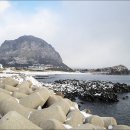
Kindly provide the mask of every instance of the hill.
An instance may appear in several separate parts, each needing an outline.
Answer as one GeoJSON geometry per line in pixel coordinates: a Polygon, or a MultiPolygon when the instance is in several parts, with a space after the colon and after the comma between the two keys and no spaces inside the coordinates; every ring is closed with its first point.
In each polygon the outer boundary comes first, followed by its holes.
{"type": "Polygon", "coordinates": [[[123,65],[116,65],[118,66],[108,67],[103,68],[91,69],[83,69],[79,71],[83,72],[87,72],[96,73],[99,74],[97,73],[102,74],[115,75],[125,75],[129,74],[129,72],[128,68],[123,65]]]}
{"type": "Polygon", "coordinates": [[[26,36],[22,36],[17,39],[13,40],[7,40],[1,45],[0,50],[0,63],[4,65],[5,66],[16,66],[14,67],[23,66],[31,66],[35,64],[50,65],[54,67],[52,68],[57,68],[69,70],[70,68],[66,65],[64,64],[60,55],[52,46],[42,39],[32,36],[28,35],[30,36],[24,35],[26,36]]]}

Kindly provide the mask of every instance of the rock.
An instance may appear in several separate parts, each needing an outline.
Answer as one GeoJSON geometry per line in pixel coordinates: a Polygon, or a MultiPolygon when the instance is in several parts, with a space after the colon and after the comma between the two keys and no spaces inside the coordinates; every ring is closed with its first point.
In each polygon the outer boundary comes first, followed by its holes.
{"type": "Polygon", "coordinates": [[[40,126],[41,121],[42,123],[46,121],[47,120],[51,119],[55,119],[61,122],[65,122],[66,118],[66,117],[61,107],[59,106],[53,106],[40,110],[32,112],[29,119],[31,121],[35,124],[39,126],[40,126]]]}
{"type": "Polygon", "coordinates": [[[55,119],[50,119],[44,122],[42,122],[41,121],[40,126],[43,130],[65,130],[65,128],[63,124],[59,121],[55,119]]]}
{"type": "Polygon", "coordinates": [[[12,92],[19,90],[17,89],[19,88],[8,85],[5,85],[5,89],[12,92]]]}
{"type": "Polygon", "coordinates": [[[16,99],[12,97],[13,98],[9,98],[4,100],[0,102],[0,114],[3,115],[7,114],[9,111],[15,111],[27,118],[28,118],[28,117],[32,111],[33,111],[35,110],[31,109],[25,107],[18,103],[19,100],[16,100],[16,99]]]}
{"type": "Polygon", "coordinates": [[[96,126],[92,124],[88,123],[84,124],[83,124],[77,127],[75,127],[69,130],[105,130],[105,128],[103,127],[96,126]]]}
{"type": "Polygon", "coordinates": [[[10,77],[6,77],[8,78],[3,79],[3,84],[5,84],[16,87],[17,86],[19,82],[16,80],[10,77]]]}
{"type": "Polygon", "coordinates": [[[107,126],[113,125],[117,125],[116,119],[112,117],[101,117],[101,118],[104,122],[104,127],[107,128],[109,127],[107,126]]]}
{"type": "Polygon", "coordinates": [[[119,93],[123,93],[130,92],[130,86],[126,84],[122,83],[123,84],[119,83],[115,83],[113,89],[114,92],[119,93]]]}
{"type": "Polygon", "coordinates": [[[124,100],[130,98],[128,97],[130,96],[126,96],[121,98],[124,100]]]}
{"type": "Polygon", "coordinates": [[[56,95],[52,95],[48,98],[47,102],[47,106],[50,106],[55,103],[58,102],[63,99],[61,96],[56,95]]]}
{"type": "Polygon", "coordinates": [[[89,123],[95,125],[95,126],[104,127],[104,122],[102,118],[96,115],[91,115],[93,116],[90,116],[84,120],[86,121],[84,122],[89,123]]]}
{"type": "Polygon", "coordinates": [[[6,94],[11,95],[13,93],[9,91],[4,89],[0,88],[0,92],[2,92],[6,94]]]}
{"type": "Polygon", "coordinates": [[[44,63],[44,66],[49,65],[53,67],[52,69],[61,70],[69,70],[73,71],[70,68],[63,63],[61,57],[57,51],[49,44],[45,41],[39,38],[32,36],[28,36],[24,35],[26,36],[22,36],[17,39],[13,40],[6,40],[0,47],[0,63],[4,65],[5,66],[14,66],[21,67],[19,68],[26,66],[24,67],[32,66],[36,64],[41,65],[41,68],[44,63]]]}
{"type": "Polygon", "coordinates": [[[4,129],[8,130],[7,129],[9,130],[10,129],[19,130],[17,129],[22,130],[26,130],[24,129],[28,130],[32,130],[33,129],[38,130],[42,130],[42,129],[34,124],[30,121],[28,120],[24,117],[15,111],[11,111],[9,112],[3,117],[2,118],[0,121],[0,129],[4,130],[4,129]]]}
{"type": "Polygon", "coordinates": [[[25,98],[20,99],[20,104],[21,104],[26,107],[30,108],[34,108],[35,109],[39,106],[43,106],[46,102],[50,95],[50,93],[48,89],[44,88],[41,89],[33,93],[28,96],[24,97],[25,98]]]}
{"type": "Polygon", "coordinates": [[[68,79],[66,80],[62,80],[54,81],[56,82],[49,84],[45,84],[44,82],[44,85],[50,89],[52,89],[57,92],[62,92],[65,96],[65,98],[68,98],[72,100],[76,99],[77,97],[83,101],[98,102],[106,102],[108,103],[113,102],[117,102],[119,101],[118,96],[119,93],[123,93],[130,92],[130,85],[118,83],[114,83],[106,81],[91,81],[73,80],[68,79]]]}
{"type": "Polygon", "coordinates": [[[17,92],[13,92],[12,96],[19,99],[23,98],[27,96],[29,96],[23,93],[17,92]]]}
{"type": "Polygon", "coordinates": [[[112,130],[130,130],[130,126],[124,125],[114,125],[116,126],[112,126],[112,130]]]}
{"type": "Polygon", "coordinates": [[[71,111],[69,114],[68,112],[67,118],[65,124],[67,124],[73,127],[77,127],[79,125],[83,124],[83,116],[80,112],[79,110],[75,110],[71,111]]]}

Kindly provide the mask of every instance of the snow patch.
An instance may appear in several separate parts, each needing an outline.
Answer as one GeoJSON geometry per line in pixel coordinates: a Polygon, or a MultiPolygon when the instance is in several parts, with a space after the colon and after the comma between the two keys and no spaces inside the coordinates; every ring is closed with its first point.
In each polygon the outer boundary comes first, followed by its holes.
{"type": "Polygon", "coordinates": [[[26,76],[25,80],[27,81],[31,81],[33,85],[37,86],[38,87],[42,87],[42,84],[36,80],[36,79],[31,76],[26,76]]]}
{"type": "Polygon", "coordinates": [[[42,107],[40,106],[38,106],[37,110],[42,110],[42,107]]]}
{"type": "Polygon", "coordinates": [[[10,94],[11,96],[13,92],[10,92],[10,94]]]}
{"type": "Polygon", "coordinates": [[[66,129],[71,129],[72,127],[72,126],[65,124],[63,124],[66,129]]]}
{"type": "Polygon", "coordinates": [[[88,113],[87,113],[83,111],[80,111],[81,113],[85,118],[85,119],[93,115],[88,113]]]}
{"type": "Polygon", "coordinates": [[[113,127],[114,126],[110,125],[109,124],[108,129],[112,129],[113,127]]]}
{"type": "Polygon", "coordinates": [[[67,121],[71,120],[71,117],[70,117],[65,120],[67,121]]]}
{"type": "Polygon", "coordinates": [[[19,103],[19,100],[16,98],[15,98],[18,103],[19,103]]]}
{"type": "Polygon", "coordinates": [[[29,112],[28,119],[29,119],[32,112],[33,111],[29,112]]]}
{"type": "Polygon", "coordinates": [[[93,94],[96,96],[101,96],[101,93],[95,93],[97,94],[93,94]]]}
{"type": "Polygon", "coordinates": [[[74,107],[70,107],[71,112],[72,111],[76,109],[74,107]]]}
{"type": "Polygon", "coordinates": [[[79,108],[77,103],[73,103],[75,104],[75,108],[78,109],[79,109],[79,108]]]}

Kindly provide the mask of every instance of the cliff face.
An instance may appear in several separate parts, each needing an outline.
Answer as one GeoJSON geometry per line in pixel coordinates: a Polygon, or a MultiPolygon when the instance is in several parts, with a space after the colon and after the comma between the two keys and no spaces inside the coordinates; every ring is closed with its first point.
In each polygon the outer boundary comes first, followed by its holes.
{"type": "Polygon", "coordinates": [[[17,39],[13,40],[7,40],[1,45],[0,50],[0,63],[1,63],[7,66],[29,65],[38,64],[43,64],[48,65],[46,64],[52,65],[56,67],[67,67],[62,61],[62,59],[58,52],[49,44],[45,41],[39,38],[32,36],[22,36],[17,39]]]}

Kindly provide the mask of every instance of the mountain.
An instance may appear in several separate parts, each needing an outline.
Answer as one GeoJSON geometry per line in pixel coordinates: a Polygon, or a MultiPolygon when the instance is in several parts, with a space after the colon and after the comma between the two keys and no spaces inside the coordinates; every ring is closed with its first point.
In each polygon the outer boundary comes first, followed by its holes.
{"type": "Polygon", "coordinates": [[[84,69],[79,71],[84,72],[98,73],[101,74],[116,75],[125,75],[129,74],[129,72],[128,68],[123,65],[116,65],[118,66],[108,67],[103,68],[91,69],[84,69]]]}
{"type": "Polygon", "coordinates": [[[24,35],[26,36],[22,36],[17,39],[13,40],[7,40],[1,45],[0,50],[0,63],[4,65],[5,66],[30,66],[36,64],[52,65],[52,66],[64,69],[71,69],[66,65],[64,64],[61,57],[57,51],[49,44],[45,41],[39,38],[32,36],[24,35]]]}

